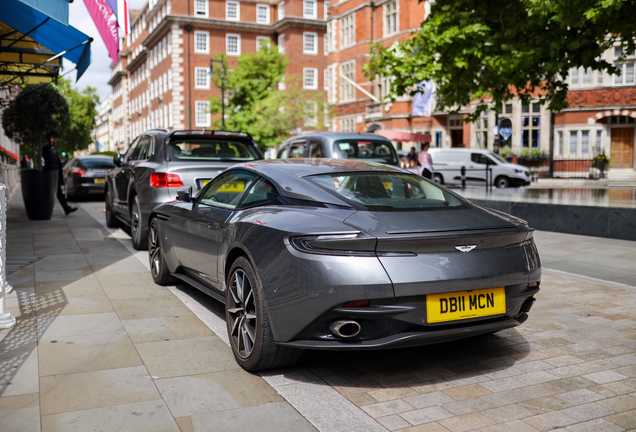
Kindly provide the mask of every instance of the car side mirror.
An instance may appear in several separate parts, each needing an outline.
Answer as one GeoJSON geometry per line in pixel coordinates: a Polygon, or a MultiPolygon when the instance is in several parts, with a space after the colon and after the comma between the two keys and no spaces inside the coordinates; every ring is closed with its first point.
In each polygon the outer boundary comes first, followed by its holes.
{"type": "Polygon", "coordinates": [[[192,200],[192,186],[188,187],[180,188],[177,192],[177,200],[179,200],[185,202],[191,202],[192,200]]]}
{"type": "Polygon", "coordinates": [[[121,158],[122,160],[122,155],[121,153],[117,153],[113,158],[113,163],[117,166],[121,166],[122,163],[121,158]]]}

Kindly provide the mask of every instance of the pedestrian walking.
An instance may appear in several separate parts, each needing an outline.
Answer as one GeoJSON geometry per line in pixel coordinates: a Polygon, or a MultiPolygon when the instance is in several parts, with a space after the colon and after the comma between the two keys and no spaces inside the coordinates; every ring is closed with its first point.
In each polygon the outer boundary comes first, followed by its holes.
{"type": "Polygon", "coordinates": [[[422,167],[422,176],[428,179],[433,180],[433,163],[431,155],[427,151],[429,147],[429,143],[425,142],[422,146],[422,150],[418,157],[419,162],[422,167]]]}
{"type": "Polygon", "coordinates": [[[420,164],[418,160],[418,156],[416,152],[416,148],[415,147],[411,147],[410,151],[407,155],[406,158],[408,165],[409,168],[420,166],[420,164]]]}
{"type": "Polygon", "coordinates": [[[42,155],[44,162],[44,170],[54,170],[58,172],[57,198],[64,210],[66,216],[77,210],[77,207],[72,207],[68,205],[66,198],[62,190],[63,177],[62,170],[62,165],[57,150],[55,149],[56,139],[51,137],[48,144],[42,148],[42,155]]]}

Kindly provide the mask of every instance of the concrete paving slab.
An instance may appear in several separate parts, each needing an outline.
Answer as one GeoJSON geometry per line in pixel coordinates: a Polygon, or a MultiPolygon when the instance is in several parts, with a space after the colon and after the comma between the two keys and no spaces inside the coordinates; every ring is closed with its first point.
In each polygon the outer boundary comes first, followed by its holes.
{"type": "Polygon", "coordinates": [[[82,432],[86,431],[103,432],[117,431],[124,432],[150,431],[155,432],[179,432],[179,427],[163,400],[151,400],[149,401],[125,404],[49,415],[42,416],[42,432],[66,432],[73,431],[82,432]]]}
{"type": "Polygon", "coordinates": [[[34,393],[16,396],[4,396],[0,397],[0,424],[4,432],[40,432],[40,426],[39,393],[34,393]]]}
{"type": "Polygon", "coordinates": [[[41,393],[40,405],[43,416],[68,412],[153,400],[159,400],[161,397],[146,369],[142,366],[131,367],[61,375],[47,376],[40,377],[41,393]]]}
{"type": "Polygon", "coordinates": [[[38,318],[38,335],[40,339],[47,340],[58,339],[74,335],[84,335],[107,334],[124,331],[122,323],[114,312],[108,313],[96,313],[80,315],[56,316],[45,329],[40,326],[40,321],[49,322],[44,318],[38,318]]]}
{"type": "Polygon", "coordinates": [[[126,330],[133,342],[137,343],[161,341],[180,339],[205,337],[214,335],[214,333],[207,327],[193,314],[187,315],[147,318],[122,321],[126,330]]]}

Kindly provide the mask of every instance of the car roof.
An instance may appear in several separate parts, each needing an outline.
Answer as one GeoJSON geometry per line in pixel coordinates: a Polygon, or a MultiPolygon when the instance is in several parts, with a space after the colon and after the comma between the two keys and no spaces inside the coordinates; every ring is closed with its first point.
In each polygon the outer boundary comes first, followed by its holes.
{"type": "Polygon", "coordinates": [[[357,139],[378,140],[390,142],[387,138],[379,135],[368,133],[340,132],[315,132],[313,133],[309,133],[292,137],[285,141],[285,144],[296,141],[296,140],[312,138],[319,138],[324,140],[333,141],[344,139],[344,140],[351,139],[357,139]]]}
{"type": "Polygon", "coordinates": [[[272,179],[282,188],[282,195],[298,199],[349,206],[349,204],[335,196],[323,190],[315,184],[304,177],[312,175],[326,174],[349,173],[357,171],[362,172],[377,171],[379,175],[381,172],[390,173],[405,173],[406,171],[395,167],[379,163],[348,159],[309,158],[305,159],[275,159],[255,161],[237,165],[233,167],[247,169],[272,179]]]}

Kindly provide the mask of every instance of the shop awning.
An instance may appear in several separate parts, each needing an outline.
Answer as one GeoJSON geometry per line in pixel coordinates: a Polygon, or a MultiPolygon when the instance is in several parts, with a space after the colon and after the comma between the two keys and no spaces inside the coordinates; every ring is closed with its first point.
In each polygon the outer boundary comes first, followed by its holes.
{"type": "Polygon", "coordinates": [[[392,141],[405,142],[432,142],[431,134],[427,133],[414,133],[401,131],[387,130],[376,130],[374,133],[385,137],[392,141]]]}
{"type": "MultiPolygon", "coordinates": [[[[76,64],[78,80],[89,66],[91,59],[91,52],[90,45],[93,39],[71,26],[65,25],[24,3],[18,0],[0,0],[0,22],[5,24],[1,30],[0,63],[0,74],[4,73],[17,55],[43,54],[38,60],[42,60],[38,65],[43,66],[51,62],[55,62],[59,57],[63,57],[76,64]],[[21,44],[29,41],[40,45],[35,47],[21,44]]],[[[18,84],[22,83],[19,78],[36,70],[38,63],[30,62],[36,58],[32,57],[25,64],[32,67],[14,66],[10,79],[18,84]],[[15,74],[15,70],[19,70],[18,75],[15,74]]],[[[5,75],[0,81],[6,84],[5,75]]]]}

